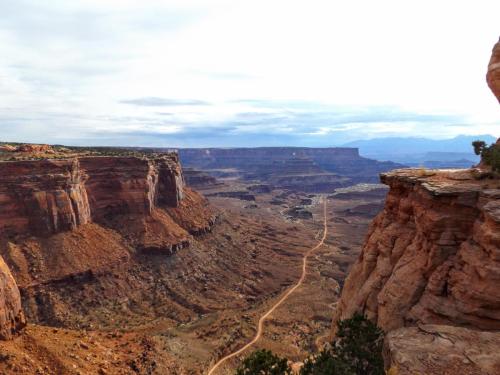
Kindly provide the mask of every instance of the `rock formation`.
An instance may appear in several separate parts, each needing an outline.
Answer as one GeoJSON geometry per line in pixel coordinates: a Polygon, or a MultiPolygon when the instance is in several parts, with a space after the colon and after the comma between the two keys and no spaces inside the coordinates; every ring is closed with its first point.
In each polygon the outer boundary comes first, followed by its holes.
{"type": "MultiPolygon", "coordinates": [[[[105,279],[115,272],[121,284],[134,257],[141,259],[143,253],[167,256],[190,245],[196,236],[209,232],[215,222],[216,212],[201,195],[185,187],[180,165],[176,153],[138,157],[120,156],[112,157],[104,156],[0,162],[0,255],[9,266],[21,291],[24,309],[30,319],[48,321],[55,324],[64,319],[60,317],[73,301],[64,289],[76,285],[93,284],[96,280],[105,279]],[[48,295],[47,289],[54,289],[48,295]]],[[[0,319],[1,335],[8,337],[5,330],[14,329],[13,288],[10,282],[0,285],[0,319]],[[2,299],[4,295],[7,305],[7,315],[3,314],[2,299]]],[[[18,299],[15,306],[20,307],[18,291],[18,299]]]]}
{"type": "Polygon", "coordinates": [[[176,154],[170,154],[153,159],[130,157],[84,157],[80,158],[2,162],[0,170],[0,234],[11,236],[28,233],[38,236],[48,236],[57,233],[76,229],[78,226],[92,222],[108,225],[124,216],[133,215],[149,216],[158,208],[178,207],[184,195],[184,182],[176,154]]]}
{"type": "Polygon", "coordinates": [[[474,179],[469,171],[439,172],[423,175],[417,170],[399,170],[382,175],[382,181],[390,186],[384,210],[373,222],[362,253],[347,278],[335,318],[345,318],[357,311],[362,311],[386,331],[418,323],[452,324],[484,329],[500,329],[500,290],[496,287],[500,281],[500,191],[474,179]]]}
{"type": "Polygon", "coordinates": [[[358,182],[373,182],[377,180],[379,173],[401,166],[390,162],[381,162],[361,157],[356,148],[316,148],[294,147],[259,147],[261,148],[207,149],[179,149],[179,155],[184,165],[204,170],[212,174],[230,170],[237,172],[238,176],[244,179],[260,181],[276,187],[309,192],[330,192],[339,187],[346,186],[358,182]]]}
{"type": "MultiPolygon", "coordinates": [[[[423,374],[496,374],[500,372],[500,355],[497,350],[500,340],[500,241],[500,180],[482,178],[477,170],[437,170],[407,169],[381,174],[381,181],[390,187],[383,210],[373,222],[362,251],[346,280],[334,317],[331,335],[335,335],[337,321],[351,316],[356,312],[362,312],[386,332],[385,353],[386,369],[393,368],[398,375],[423,374]]],[[[494,94],[500,101],[500,41],[494,48],[487,75],[487,81],[494,94]]]]}
{"type": "Polygon", "coordinates": [[[49,235],[65,230],[71,230],[90,221],[90,210],[84,185],[87,175],[80,170],[78,160],[43,160],[36,161],[2,162],[0,169],[0,235],[12,235],[22,233],[31,233],[37,235],[49,235]]]}
{"type": "Polygon", "coordinates": [[[496,44],[493,49],[491,58],[488,67],[487,78],[487,82],[490,88],[499,101],[500,103],[500,40],[496,44]]]}
{"type": "Polygon", "coordinates": [[[12,336],[26,325],[23,311],[22,311],[20,294],[16,283],[2,257],[0,255],[0,340],[4,340],[12,338],[12,336]]]}
{"type": "Polygon", "coordinates": [[[184,187],[181,169],[176,154],[166,154],[152,158],[126,157],[83,157],[79,158],[4,162],[0,163],[0,250],[8,262],[15,267],[17,281],[23,287],[79,275],[89,271],[96,272],[111,264],[117,264],[129,257],[128,245],[138,250],[156,251],[169,254],[188,245],[190,235],[208,231],[214,222],[214,213],[204,198],[184,187]],[[106,251],[101,250],[105,245],[106,251]],[[32,270],[44,271],[39,273],[32,270]]]}
{"type": "Polygon", "coordinates": [[[461,374],[476,375],[490,375],[500,373],[500,354],[498,350],[500,346],[500,337],[497,333],[480,331],[458,327],[442,325],[422,325],[417,327],[403,328],[392,331],[386,336],[384,357],[388,368],[392,367],[398,375],[430,374],[449,375],[461,374]]]}
{"type": "MultiPolygon", "coordinates": [[[[444,373],[437,370],[431,372],[413,355],[444,345],[444,341],[438,332],[432,338],[414,328],[404,328],[428,324],[443,325],[438,330],[452,331],[459,326],[481,330],[500,330],[500,291],[498,287],[500,280],[500,183],[495,181],[476,180],[470,170],[428,171],[409,169],[395,171],[381,175],[381,180],[390,187],[384,209],[373,222],[361,254],[347,277],[333,321],[350,317],[355,312],[361,312],[389,334],[386,339],[386,347],[391,354],[388,363],[398,368],[398,374],[431,373],[444,373]]],[[[458,352],[470,344],[488,346],[488,342],[467,341],[460,343],[453,341],[456,346],[452,348],[441,348],[449,358],[440,362],[452,361],[452,352],[458,352]]],[[[462,338],[470,337],[463,331],[458,331],[462,338]]],[[[495,356],[496,365],[500,365],[500,357],[495,356]]]]}

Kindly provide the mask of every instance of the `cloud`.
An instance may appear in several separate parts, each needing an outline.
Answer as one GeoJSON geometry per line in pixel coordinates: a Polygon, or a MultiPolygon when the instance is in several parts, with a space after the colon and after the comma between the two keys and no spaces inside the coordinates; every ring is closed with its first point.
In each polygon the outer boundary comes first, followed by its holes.
{"type": "Polygon", "coordinates": [[[191,99],[172,99],[156,97],[143,97],[139,98],[124,100],[120,100],[119,102],[124,104],[128,104],[140,106],[191,106],[210,105],[210,103],[201,100],[191,99]]]}
{"type": "Polygon", "coordinates": [[[85,0],[40,2],[36,0],[0,1],[0,56],[0,93],[2,97],[0,112],[0,132],[2,139],[42,142],[128,145],[205,146],[260,145],[329,145],[377,136],[425,136],[439,138],[475,133],[500,134],[500,114],[497,103],[484,82],[485,67],[498,34],[496,15],[500,12],[499,1],[487,0],[482,7],[466,2],[424,0],[414,4],[391,0],[363,4],[363,13],[358,2],[306,1],[178,0],[85,0]],[[449,8],[454,8],[454,17],[449,17],[449,8]]]}

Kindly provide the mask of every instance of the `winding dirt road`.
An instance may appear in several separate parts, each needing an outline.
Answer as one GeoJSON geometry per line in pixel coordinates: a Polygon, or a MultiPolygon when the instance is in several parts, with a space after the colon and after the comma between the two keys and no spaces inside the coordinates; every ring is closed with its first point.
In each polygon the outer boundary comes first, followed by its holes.
{"type": "Polygon", "coordinates": [[[286,291],[283,295],[265,314],[261,316],[258,322],[257,331],[253,339],[244,346],[236,351],[222,358],[209,370],[207,375],[211,375],[215,373],[218,368],[225,362],[230,359],[237,356],[242,353],[257,342],[262,337],[264,322],[282,303],[286,301],[293,292],[302,285],[307,275],[307,265],[308,259],[312,253],[323,245],[328,232],[326,208],[327,210],[327,197],[324,198],[323,217],[324,226],[322,238],[317,244],[306,252],[302,260],[302,273],[299,279],[295,285],[286,291]]]}

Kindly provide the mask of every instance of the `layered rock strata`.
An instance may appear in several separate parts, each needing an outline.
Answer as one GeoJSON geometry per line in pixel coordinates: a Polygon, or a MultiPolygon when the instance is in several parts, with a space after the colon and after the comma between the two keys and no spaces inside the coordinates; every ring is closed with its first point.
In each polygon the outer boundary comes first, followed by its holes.
{"type": "Polygon", "coordinates": [[[391,162],[381,162],[361,157],[357,148],[316,148],[294,147],[259,147],[261,148],[207,149],[180,149],[179,154],[184,165],[206,171],[210,173],[232,170],[237,172],[237,176],[241,177],[247,180],[255,180],[265,182],[277,187],[310,192],[330,192],[336,188],[346,186],[358,182],[375,182],[378,178],[378,173],[402,166],[391,162]]]}
{"type": "Polygon", "coordinates": [[[35,235],[50,235],[61,231],[74,229],[79,225],[88,223],[90,219],[90,210],[86,190],[84,186],[87,176],[85,172],[81,171],[78,160],[56,160],[3,162],[0,166],[0,235],[13,235],[21,233],[31,233],[35,235]]]}
{"type": "Polygon", "coordinates": [[[4,162],[0,164],[0,253],[10,265],[22,289],[91,272],[95,274],[128,260],[131,249],[153,251],[166,254],[170,254],[188,245],[191,235],[208,231],[214,222],[215,213],[206,200],[196,193],[184,187],[181,169],[176,154],[166,154],[153,159],[133,157],[84,157],[75,159],[4,162]]]}
{"type": "Polygon", "coordinates": [[[16,283],[8,267],[0,255],[0,340],[4,340],[11,339],[13,335],[23,328],[26,323],[23,311],[22,311],[20,294],[16,283]]]}
{"type": "Polygon", "coordinates": [[[496,43],[493,49],[491,58],[488,67],[487,78],[487,82],[490,88],[499,101],[500,103],[500,41],[496,43]]]}
{"type": "Polygon", "coordinates": [[[428,374],[451,375],[459,374],[478,375],[491,375],[500,373],[500,334],[444,325],[421,325],[416,327],[401,328],[390,332],[385,339],[385,351],[384,355],[387,368],[392,368],[394,372],[388,371],[400,375],[428,374]]]}
{"type": "Polygon", "coordinates": [[[390,187],[383,212],[377,216],[372,225],[362,252],[347,278],[334,320],[348,318],[356,311],[361,311],[386,331],[419,323],[448,324],[487,330],[500,329],[500,221],[500,187],[497,182],[475,181],[470,171],[429,172],[425,174],[418,170],[399,170],[382,175],[382,181],[390,187]]]}
{"type": "MultiPolygon", "coordinates": [[[[98,293],[101,282],[122,283],[133,282],[134,276],[127,280],[128,270],[140,268],[141,262],[146,261],[151,253],[164,257],[197,242],[193,237],[210,231],[215,222],[216,213],[205,198],[185,186],[177,154],[164,154],[151,157],[106,156],[63,159],[0,162],[0,255],[8,265],[19,287],[16,307],[20,307],[19,290],[25,312],[31,321],[58,325],[69,319],[66,310],[77,302],[65,290],[76,286],[84,289],[84,295],[98,293]]],[[[0,337],[9,337],[8,332],[14,332],[23,320],[12,313],[13,290],[10,285],[2,290],[2,272],[0,272],[0,337]],[[12,306],[7,309],[3,308],[4,298],[12,306]]],[[[115,298],[112,287],[106,286],[109,299],[115,298]]]]}

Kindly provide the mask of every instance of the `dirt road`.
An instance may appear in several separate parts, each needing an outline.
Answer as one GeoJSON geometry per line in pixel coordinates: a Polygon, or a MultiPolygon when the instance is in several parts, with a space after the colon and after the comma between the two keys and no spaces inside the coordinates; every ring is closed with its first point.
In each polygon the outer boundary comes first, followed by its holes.
{"type": "Polygon", "coordinates": [[[264,314],[260,318],[258,322],[257,331],[253,339],[244,346],[238,350],[222,358],[208,371],[208,375],[213,375],[221,365],[228,360],[239,355],[256,343],[262,335],[265,320],[284,302],[285,302],[294,291],[302,285],[307,275],[307,265],[308,259],[313,252],[323,245],[327,235],[328,230],[326,208],[327,210],[327,197],[324,198],[323,217],[324,215],[323,221],[324,225],[322,238],[317,244],[306,252],[302,260],[302,272],[300,277],[296,284],[285,292],[279,300],[264,314]]]}

